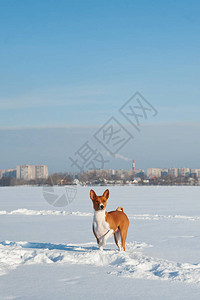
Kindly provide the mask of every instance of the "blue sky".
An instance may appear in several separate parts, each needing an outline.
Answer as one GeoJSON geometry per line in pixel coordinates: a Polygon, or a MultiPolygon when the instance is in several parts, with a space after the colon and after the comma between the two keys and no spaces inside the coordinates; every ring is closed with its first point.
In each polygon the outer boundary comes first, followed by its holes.
{"type": "MultiPolygon", "coordinates": [[[[169,149],[171,149],[171,124],[182,124],[183,142],[186,124],[195,124],[199,122],[200,106],[199,102],[200,90],[200,38],[200,5],[199,1],[75,1],[36,1],[23,0],[15,1],[0,1],[0,137],[11,134],[7,131],[13,129],[17,137],[21,136],[21,144],[26,148],[27,138],[31,144],[32,139],[31,130],[29,135],[23,138],[22,129],[35,127],[40,128],[48,127],[57,129],[52,131],[52,141],[57,136],[60,127],[79,128],[80,135],[70,136],[66,133],[66,139],[69,140],[67,152],[71,153],[76,150],[72,147],[81,138],[83,127],[101,126],[111,115],[117,115],[117,111],[128,98],[138,90],[158,109],[158,115],[150,121],[159,126],[170,126],[165,131],[169,149]]],[[[30,155],[23,163],[35,161],[42,163],[41,158],[30,155]]],[[[5,158],[7,153],[0,163],[0,168],[12,167],[5,158]]],[[[56,169],[56,160],[53,165],[50,158],[46,160],[52,171],[60,168],[60,164],[56,169]]],[[[188,165],[187,155],[182,156],[182,165],[188,165]]],[[[14,157],[17,150],[14,143],[11,147],[14,157]]],[[[197,131],[198,125],[191,131],[191,136],[197,131]]],[[[22,154],[21,158],[11,163],[23,162],[22,154]]],[[[120,163],[116,160],[113,166],[118,167],[120,163]]],[[[160,143],[160,139],[158,135],[154,141],[160,143]]],[[[57,147],[52,146],[51,151],[56,151],[57,147]]],[[[198,140],[195,147],[200,147],[198,140]]],[[[150,163],[158,164],[156,160],[150,163]]],[[[20,150],[19,155],[24,151],[20,150]]]]}

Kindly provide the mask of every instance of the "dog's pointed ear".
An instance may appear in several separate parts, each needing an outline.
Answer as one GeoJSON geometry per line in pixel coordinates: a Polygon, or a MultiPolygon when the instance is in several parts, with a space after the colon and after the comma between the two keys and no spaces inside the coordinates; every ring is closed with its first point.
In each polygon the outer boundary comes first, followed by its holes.
{"type": "Polygon", "coordinates": [[[96,193],[92,190],[90,190],[90,197],[93,202],[96,198],[96,193]]]}
{"type": "Polygon", "coordinates": [[[109,197],[109,190],[108,189],[104,191],[103,196],[104,197],[106,198],[106,201],[109,197]]]}

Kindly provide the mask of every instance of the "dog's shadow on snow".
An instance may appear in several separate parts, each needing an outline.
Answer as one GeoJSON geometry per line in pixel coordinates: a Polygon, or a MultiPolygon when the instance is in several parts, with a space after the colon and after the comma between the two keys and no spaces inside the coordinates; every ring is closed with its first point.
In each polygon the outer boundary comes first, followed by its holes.
{"type": "MultiPolygon", "coordinates": [[[[95,251],[99,250],[99,247],[97,245],[93,245],[93,243],[79,244],[71,245],[70,243],[69,245],[65,244],[55,244],[51,243],[31,242],[18,242],[2,241],[4,242],[0,242],[0,245],[7,246],[15,246],[17,245],[21,247],[21,248],[30,249],[57,250],[67,251],[78,252],[82,252],[95,251]]],[[[110,248],[111,249],[106,248],[108,249],[104,249],[104,251],[111,251],[115,250],[110,248]]]]}
{"type": "MultiPolygon", "coordinates": [[[[43,243],[32,242],[28,242],[24,244],[19,245],[23,248],[41,249],[56,250],[68,251],[79,252],[84,252],[94,250],[99,250],[98,246],[89,246],[83,245],[71,245],[61,244],[43,243]]],[[[114,249],[112,249],[104,249],[104,251],[110,251],[114,249]]]]}

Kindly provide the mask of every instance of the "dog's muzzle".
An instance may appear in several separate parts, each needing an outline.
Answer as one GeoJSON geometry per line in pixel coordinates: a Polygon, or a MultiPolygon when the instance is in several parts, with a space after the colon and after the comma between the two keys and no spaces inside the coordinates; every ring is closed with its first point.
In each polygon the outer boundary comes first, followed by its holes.
{"type": "Polygon", "coordinates": [[[104,205],[102,204],[100,204],[100,209],[103,210],[104,209],[104,205]]]}

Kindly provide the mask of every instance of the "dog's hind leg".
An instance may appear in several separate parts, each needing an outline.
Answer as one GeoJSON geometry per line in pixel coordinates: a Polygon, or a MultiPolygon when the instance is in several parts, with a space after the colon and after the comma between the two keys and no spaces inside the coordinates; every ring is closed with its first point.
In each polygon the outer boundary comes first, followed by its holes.
{"type": "Polygon", "coordinates": [[[127,226],[123,226],[120,231],[121,233],[121,237],[122,247],[125,252],[125,244],[127,235],[128,227],[129,223],[127,226]]]}
{"type": "Polygon", "coordinates": [[[114,236],[115,242],[120,251],[122,250],[121,241],[121,235],[119,227],[116,232],[115,231],[114,236]]]}

